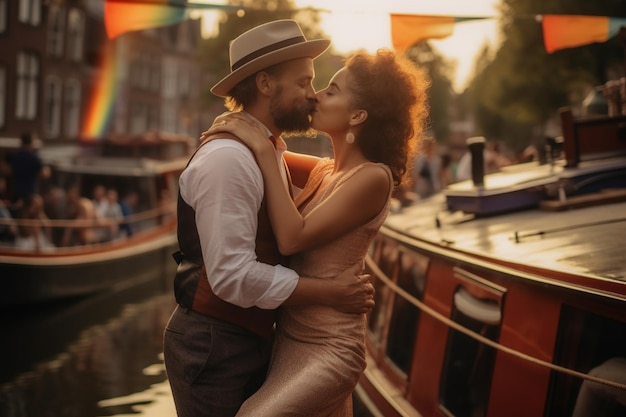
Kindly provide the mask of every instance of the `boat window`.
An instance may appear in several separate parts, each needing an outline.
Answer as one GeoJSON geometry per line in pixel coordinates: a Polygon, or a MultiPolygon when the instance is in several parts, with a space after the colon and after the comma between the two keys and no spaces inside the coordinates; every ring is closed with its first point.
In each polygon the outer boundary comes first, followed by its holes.
{"type": "MultiPolygon", "coordinates": [[[[626,384],[626,323],[566,305],[562,307],[553,363],[558,365],[622,384],[626,384]]],[[[613,417],[626,415],[625,393],[616,388],[605,386],[598,390],[599,385],[585,382],[580,378],[553,371],[551,377],[545,415],[549,417],[566,416],[599,415],[613,417]]]]}
{"type": "MultiPolygon", "coordinates": [[[[388,300],[391,293],[390,288],[371,271],[375,289],[375,305],[368,318],[369,338],[376,346],[380,347],[384,336],[383,330],[388,312],[388,300]]],[[[397,245],[393,245],[382,239],[376,241],[373,259],[386,277],[393,281],[398,259],[398,250],[397,245]]]]}
{"type": "MultiPolygon", "coordinates": [[[[387,357],[403,372],[405,377],[410,373],[411,358],[416,337],[418,320],[420,311],[418,307],[398,294],[394,294],[394,298],[387,341],[387,357]]],[[[414,252],[401,252],[397,280],[397,285],[418,300],[422,300],[429,258],[425,256],[414,252]]]]}
{"type": "MultiPolygon", "coordinates": [[[[451,414],[458,417],[470,417],[485,416],[489,392],[496,353],[494,349],[455,329],[450,329],[442,376],[441,395],[441,405],[451,414]]],[[[487,338],[496,341],[499,336],[501,313],[500,305],[496,300],[477,297],[461,285],[454,293],[452,314],[451,318],[457,323],[487,338]]]]}

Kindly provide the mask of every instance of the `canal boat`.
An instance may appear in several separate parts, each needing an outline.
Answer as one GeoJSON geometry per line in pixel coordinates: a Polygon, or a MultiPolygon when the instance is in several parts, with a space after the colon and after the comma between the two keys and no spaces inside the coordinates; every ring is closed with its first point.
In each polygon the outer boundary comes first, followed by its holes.
{"type": "MultiPolygon", "coordinates": [[[[560,156],[543,165],[534,162],[506,167],[496,174],[484,175],[481,164],[472,164],[472,179],[449,186],[441,193],[398,209],[391,213],[372,245],[365,262],[376,286],[376,306],[369,315],[367,339],[368,364],[355,392],[355,415],[382,416],[455,416],[460,417],[626,415],[626,189],[626,115],[575,116],[565,108],[560,113],[563,136],[551,144],[561,148],[560,156]],[[605,413],[576,414],[595,397],[611,409],[605,413]]],[[[477,145],[472,151],[475,162],[481,160],[480,140],[472,140],[477,145]]]]}
{"type": "Polygon", "coordinates": [[[89,212],[93,190],[98,186],[116,191],[121,202],[124,195],[134,193],[136,197],[133,211],[113,219],[66,216],[46,214],[43,219],[31,217],[23,218],[18,215],[9,220],[2,220],[6,225],[9,221],[14,227],[41,231],[42,239],[35,247],[21,246],[13,242],[0,244],[0,307],[9,309],[91,295],[101,291],[132,286],[154,280],[170,282],[174,274],[175,264],[170,255],[177,249],[175,204],[178,187],[178,178],[186,164],[193,146],[191,138],[150,132],[142,135],[110,137],[99,141],[84,141],[77,147],[44,146],[39,153],[45,164],[51,168],[51,173],[41,197],[44,203],[66,208],[71,206],[70,189],[75,188],[89,212]]]}

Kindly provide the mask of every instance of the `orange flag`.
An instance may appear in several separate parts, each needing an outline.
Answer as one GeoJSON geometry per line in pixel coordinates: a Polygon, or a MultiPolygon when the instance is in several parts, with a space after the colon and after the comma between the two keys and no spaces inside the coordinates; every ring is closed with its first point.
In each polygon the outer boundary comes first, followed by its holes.
{"type": "Polygon", "coordinates": [[[440,39],[445,38],[453,34],[455,21],[454,16],[437,16],[415,15],[391,14],[391,34],[392,44],[395,49],[402,50],[406,49],[419,42],[428,39],[440,39]]]}
{"type": "Polygon", "coordinates": [[[199,3],[188,3],[187,0],[105,0],[105,25],[108,38],[113,38],[127,32],[175,24],[189,18],[191,10],[207,10],[211,9],[226,10],[236,10],[240,8],[239,6],[217,4],[199,3]]]}
{"type": "Polygon", "coordinates": [[[620,28],[626,26],[626,18],[610,18],[606,16],[553,15],[544,15],[542,18],[542,24],[545,49],[549,53],[562,49],[580,46],[596,42],[604,42],[613,36],[616,35],[620,28]]]}

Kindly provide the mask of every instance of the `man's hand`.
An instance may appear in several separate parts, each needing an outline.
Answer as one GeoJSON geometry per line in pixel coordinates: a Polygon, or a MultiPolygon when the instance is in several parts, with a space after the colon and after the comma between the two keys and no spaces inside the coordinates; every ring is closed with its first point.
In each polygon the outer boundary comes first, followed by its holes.
{"type": "Polygon", "coordinates": [[[374,287],[371,281],[371,275],[363,273],[363,267],[362,263],[358,263],[343,272],[333,280],[334,284],[338,286],[338,296],[334,304],[334,308],[342,312],[356,314],[369,313],[375,305],[374,298],[374,287]]]}
{"type": "Polygon", "coordinates": [[[359,263],[351,267],[332,279],[323,279],[307,277],[300,277],[296,287],[288,299],[284,300],[283,305],[323,305],[330,306],[341,312],[353,314],[369,313],[374,306],[374,288],[369,274],[363,274],[363,264],[359,263]]]}

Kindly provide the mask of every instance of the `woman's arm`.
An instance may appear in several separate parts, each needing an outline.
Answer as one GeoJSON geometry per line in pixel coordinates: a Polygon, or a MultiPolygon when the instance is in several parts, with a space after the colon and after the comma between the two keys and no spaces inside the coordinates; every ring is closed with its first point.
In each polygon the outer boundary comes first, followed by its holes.
{"type": "Polygon", "coordinates": [[[291,255],[331,241],[353,229],[364,224],[378,214],[386,204],[390,190],[389,174],[379,165],[367,165],[357,172],[304,218],[293,203],[283,184],[277,166],[273,149],[268,150],[264,145],[253,149],[264,177],[265,189],[270,219],[281,253],[291,255]]]}
{"type": "Polygon", "coordinates": [[[270,219],[281,253],[289,255],[326,243],[365,223],[377,215],[386,203],[390,190],[389,174],[382,167],[375,165],[369,165],[360,170],[341,186],[327,199],[304,218],[297,209],[284,185],[277,163],[275,151],[269,140],[264,127],[242,115],[230,114],[214,125],[207,133],[209,134],[226,131],[235,135],[253,151],[264,178],[264,184],[270,219]],[[225,119],[227,124],[221,124],[225,119]]]}

